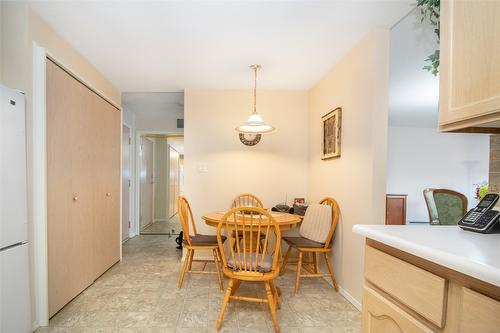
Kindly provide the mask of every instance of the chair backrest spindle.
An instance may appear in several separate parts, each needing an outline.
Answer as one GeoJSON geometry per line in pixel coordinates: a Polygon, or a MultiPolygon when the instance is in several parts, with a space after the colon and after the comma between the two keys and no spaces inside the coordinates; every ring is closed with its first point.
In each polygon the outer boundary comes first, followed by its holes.
{"type": "Polygon", "coordinates": [[[217,237],[223,261],[224,267],[232,270],[237,274],[249,274],[253,276],[270,273],[274,274],[278,274],[278,256],[281,239],[281,234],[279,226],[273,217],[268,212],[261,208],[248,206],[234,208],[225,214],[218,225],[217,232],[217,237]],[[222,241],[222,234],[227,235],[228,239],[225,244],[222,241]],[[274,243],[271,243],[271,236],[274,235],[274,243]],[[268,249],[273,251],[268,254],[268,249]]]}

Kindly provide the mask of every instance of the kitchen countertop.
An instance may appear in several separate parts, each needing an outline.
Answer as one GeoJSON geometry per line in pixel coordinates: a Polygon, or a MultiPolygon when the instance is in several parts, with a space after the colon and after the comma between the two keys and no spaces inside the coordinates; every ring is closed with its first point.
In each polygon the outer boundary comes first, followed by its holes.
{"type": "Polygon", "coordinates": [[[438,264],[494,285],[500,287],[500,233],[492,234],[482,234],[465,231],[456,226],[404,225],[354,225],[353,232],[379,242],[438,264]]]}

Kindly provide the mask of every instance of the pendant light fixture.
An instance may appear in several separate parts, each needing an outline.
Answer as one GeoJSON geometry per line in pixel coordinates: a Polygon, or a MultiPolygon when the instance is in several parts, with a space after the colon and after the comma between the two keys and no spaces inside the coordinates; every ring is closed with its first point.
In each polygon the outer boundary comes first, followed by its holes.
{"type": "Polygon", "coordinates": [[[257,96],[257,71],[261,69],[261,65],[254,64],[249,66],[254,72],[254,79],[253,102],[253,112],[248,119],[244,124],[236,128],[236,130],[239,134],[240,141],[244,144],[250,146],[256,145],[260,140],[262,134],[274,132],[275,128],[265,123],[263,119],[257,112],[256,104],[257,96]]]}

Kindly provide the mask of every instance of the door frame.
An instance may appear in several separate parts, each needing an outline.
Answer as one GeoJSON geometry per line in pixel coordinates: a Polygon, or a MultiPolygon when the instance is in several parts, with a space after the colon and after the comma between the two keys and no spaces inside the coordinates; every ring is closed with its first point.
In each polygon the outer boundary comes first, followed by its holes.
{"type": "MultiPolygon", "coordinates": [[[[138,147],[139,153],[139,162],[140,168],[138,173],[140,177],[142,170],[143,164],[143,160],[141,155],[143,143],[143,139],[150,141],[152,145],[151,156],[152,160],[151,163],[152,169],[152,173],[151,177],[153,181],[151,192],[151,210],[150,214],[151,216],[151,220],[150,224],[154,223],[155,219],[154,220],[155,204],[155,187],[156,185],[155,180],[156,176],[155,159],[155,144],[157,143],[146,136],[144,134],[140,139],[138,147]]],[[[139,235],[141,230],[142,199],[143,198],[139,197],[140,201],[139,202],[139,207],[140,207],[138,224],[139,226],[139,235]]],[[[142,194],[142,184],[139,176],[139,193],[142,194]]]]}
{"type": "Polygon", "coordinates": [[[135,135],[135,141],[137,144],[135,145],[134,164],[135,165],[133,179],[134,177],[134,183],[138,185],[135,188],[135,194],[134,203],[135,215],[132,224],[131,231],[133,233],[132,237],[140,235],[140,208],[141,199],[140,194],[141,190],[140,181],[141,159],[140,152],[140,147],[141,137],[145,135],[164,135],[170,137],[184,137],[184,133],[182,132],[157,131],[145,130],[136,130],[135,135]]]}
{"type": "MultiPolygon", "coordinates": [[[[133,213],[133,185],[134,187],[133,180],[133,161],[134,153],[133,146],[134,142],[133,127],[123,120],[122,116],[122,141],[123,139],[123,127],[127,127],[129,130],[130,139],[129,150],[129,162],[130,180],[130,184],[128,192],[129,200],[129,218],[130,224],[128,232],[128,238],[122,242],[126,241],[133,237],[132,228],[133,224],[133,220],[135,217],[133,213]]],[[[121,167],[123,170],[123,165],[121,167]]],[[[122,202],[123,204],[123,197],[122,202]]],[[[122,218],[123,220],[123,215],[122,218]]]]}
{"type": "MultiPolygon", "coordinates": [[[[32,42],[32,108],[31,112],[32,122],[31,137],[32,151],[31,155],[32,161],[28,168],[32,178],[32,196],[30,204],[32,205],[33,240],[31,256],[33,254],[33,288],[35,313],[32,319],[33,330],[41,326],[49,326],[48,287],[47,208],[47,155],[46,132],[46,59],[53,61],[70,75],[120,111],[121,123],[123,123],[123,109],[109,98],[105,94],[81,77],[66,64],[37,43],[32,42]]],[[[120,181],[120,222],[119,235],[120,243],[120,262],[122,259],[122,244],[121,240],[122,218],[122,190],[120,181]]],[[[120,180],[122,175],[120,162],[120,180]]],[[[120,131],[120,142],[123,135],[120,131]]],[[[120,161],[122,157],[120,148],[120,161]]]]}

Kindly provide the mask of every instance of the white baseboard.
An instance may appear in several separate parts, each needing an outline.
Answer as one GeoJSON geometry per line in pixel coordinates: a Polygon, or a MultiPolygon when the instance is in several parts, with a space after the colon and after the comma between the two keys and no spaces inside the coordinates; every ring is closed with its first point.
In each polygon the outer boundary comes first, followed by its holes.
{"type": "Polygon", "coordinates": [[[37,329],[41,327],[38,323],[39,322],[35,321],[32,323],[32,328],[31,332],[35,332],[37,329]]]}
{"type": "Polygon", "coordinates": [[[344,289],[340,286],[339,287],[339,293],[355,307],[361,312],[362,310],[362,304],[357,300],[350,294],[344,289]]]}
{"type": "MultiPolygon", "coordinates": [[[[357,309],[361,312],[362,310],[362,304],[355,298],[343,288],[340,286],[338,286],[339,290],[339,293],[357,309]]],[[[326,278],[325,276],[324,280],[333,287],[333,285],[330,278],[326,278]]]]}

